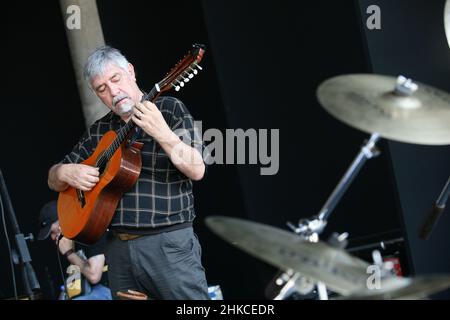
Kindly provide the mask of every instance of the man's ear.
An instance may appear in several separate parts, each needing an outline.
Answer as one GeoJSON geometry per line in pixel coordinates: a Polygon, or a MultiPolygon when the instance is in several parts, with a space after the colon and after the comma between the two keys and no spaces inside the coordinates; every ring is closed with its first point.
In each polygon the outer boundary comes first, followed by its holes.
{"type": "Polygon", "coordinates": [[[130,63],[128,63],[128,72],[131,77],[135,82],[136,80],[135,72],[134,70],[134,66],[130,63]]]}

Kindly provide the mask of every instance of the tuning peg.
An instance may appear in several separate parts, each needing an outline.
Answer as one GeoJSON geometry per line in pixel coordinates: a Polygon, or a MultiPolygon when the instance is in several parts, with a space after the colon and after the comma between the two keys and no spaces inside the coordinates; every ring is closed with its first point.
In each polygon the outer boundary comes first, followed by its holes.
{"type": "Polygon", "coordinates": [[[177,86],[182,87],[184,87],[184,82],[183,81],[175,80],[177,84],[177,86]]]}
{"type": "Polygon", "coordinates": [[[192,74],[197,75],[198,73],[199,72],[195,69],[191,67],[188,68],[194,73],[192,74]]]}
{"type": "Polygon", "coordinates": [[[172,87],[174,87],[175,91],[179,92],[178,91],[180,90],[180,86],[176,85],[175,86],[172,82],[172,87]]]}
{"type": "Polygon", "coordinates": [[[184,74],[184,76],[190,78],[188,79],[192,79],[194,75],[186,71],[182,74],[184,74]]]}
{"type": "Polygon", "coordinates": [[[181,83],[183,81],[187,83],[188,81],[189,83],[189,79],[184,77],[185,76],[180,75],[180,78],[182,78],[181,83]]]}

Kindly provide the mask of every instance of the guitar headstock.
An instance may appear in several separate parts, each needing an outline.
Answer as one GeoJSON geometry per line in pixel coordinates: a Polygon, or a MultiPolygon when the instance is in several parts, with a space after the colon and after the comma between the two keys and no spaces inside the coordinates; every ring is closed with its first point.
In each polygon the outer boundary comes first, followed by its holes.
{"type": "Polygon", "coordinates": [[[158,82],[159,92],[161,93],[169,90],[173,88],[178,91],[197,74],[199,70],[203,70],[199,64],[202,59],[205,50],[203,45],[198,44],[194,44],[192,49],[175,65],[165,77],[164,79],[158,82]]]}

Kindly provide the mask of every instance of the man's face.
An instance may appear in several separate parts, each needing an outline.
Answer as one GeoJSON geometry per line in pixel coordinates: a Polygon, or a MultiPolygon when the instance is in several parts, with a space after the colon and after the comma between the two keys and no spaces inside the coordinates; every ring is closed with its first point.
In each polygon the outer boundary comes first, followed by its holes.
{"type": "Polygon", "coordinates": [[[92,88],[93,88],[97,95],[107,107],[120,116],[127,116],[131,114],[134,104],[140,101],[141,92],[136,83],[134,69],[130,63],[127,70],[125,70],[111,63],[106,66],[105,71],[102,75],[95,76],[91,81],[92,88]]]}

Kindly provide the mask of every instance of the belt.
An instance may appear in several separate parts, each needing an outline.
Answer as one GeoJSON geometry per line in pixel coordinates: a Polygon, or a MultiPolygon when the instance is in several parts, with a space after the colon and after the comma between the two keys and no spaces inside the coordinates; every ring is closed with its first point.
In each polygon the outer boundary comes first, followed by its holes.
{"type": "Polygon", "coordinates": [[[113,232],[120,240],[125,241],[133,240],[142,236],[143,235],[132,234],[124,233],[114,232],[113,230],[113,232]]]}

